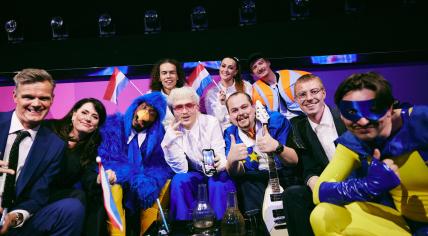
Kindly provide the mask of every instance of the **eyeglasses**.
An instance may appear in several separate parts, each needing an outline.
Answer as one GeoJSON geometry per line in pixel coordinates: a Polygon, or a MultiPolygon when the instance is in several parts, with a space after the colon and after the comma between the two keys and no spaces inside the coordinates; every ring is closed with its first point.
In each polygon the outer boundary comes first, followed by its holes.
{"type": "Polygon", "coordinates": [[[296,95],[297,98],[302,101],[307,99],[308,95],[308,92],[312,95],[310,96],[315,96],[321,91],[325,89],[323,88],[315,88],[308,91],[305,91],[297,94],[296,95]]]}
{"type": "Polygon", "coordinates": [[[191,111],[195,108],[196,104],[192,103],[188,103],[184,104],[180,104],[173,107],[173,110],[176,112],[183,112],[185,107],[187,111],[188,110],[191,111]]]}

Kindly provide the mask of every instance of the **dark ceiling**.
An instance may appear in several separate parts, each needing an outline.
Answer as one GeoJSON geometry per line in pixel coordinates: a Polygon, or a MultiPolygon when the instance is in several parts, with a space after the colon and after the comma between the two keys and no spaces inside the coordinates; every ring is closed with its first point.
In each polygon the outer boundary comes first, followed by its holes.
{"type": "Polygon", "coordinates": [[[126,1],[28,1],[19,0],[1,6],[0,11],[0,72],[8,72],[27,67],[39,67],[49,69],[120,65],[132,65],[151,64],[163,57],[172,57],[182,61],[211,60],[218,59],[225,55],[235,55],[244,59],[253,51],[260,51],[273,58],[299,57],[313,55],[406,51],[425,52],[428,48],[428,39],[426,31],[428,27],[427,0],[380,0],[376,1],[350,0],[309,0],[311,15],[307,20],[290,20],[290,0],[256,0],[257,16],[257,25],[242,27],[238,26],[238,9],[241,2],[236,0],[176,1],[126,1]],[[201,32],[191,32],[190,15],[191,9],[198,5],[204,5],[208,13],[209,30],[201,32]],[[148,9],[156,9],[161,17],[162,32],[154,35],[144,35],[143,14],[148,9]],[[9,44],[3,26],[5,21],[16,18],[24,27],[24,41],[17,44],[9,44]],[[110,13],[116,26],[117,36],[109,38],[99,38],[97,20],[99,15],[106,12],[110,13]],[[69,38],[65,40],[52,41],[49,23],[52,16],[62,16],[69,31],[69,38]],[[344,9],[345,2],[362,7],[354,14],[345,14],[344,9]]]}

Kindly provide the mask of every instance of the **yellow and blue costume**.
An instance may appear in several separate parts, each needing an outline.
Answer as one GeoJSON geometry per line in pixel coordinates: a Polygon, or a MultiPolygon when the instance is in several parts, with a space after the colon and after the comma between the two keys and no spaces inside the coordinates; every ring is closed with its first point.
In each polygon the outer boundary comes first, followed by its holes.
{"type": "Polygon", "coordinates": [[[403,109],[401,113],[402,125],[398,131],[385,140],[376,140],[374,146],[360,140],[348,131],[337,140],[338,145],[333,159],[321,175],[313,191],[314,203],[318,205],[311,214],[311,225],[316,235],[409,235],[425,235],[428,231],[428,131],[428,106],[416,106],[409,109],[403,109]],[[398,167],[399,179],[379,161],[371,158],[374,148],[380,148],[382,158],[391,158],[398,167]],[[380,173],[381,179],[372,178],[373,171],[380,173]],[[393,202],[390,206],[385,199],[385,195],[392,198],[393,202]],[[391,181],[381,181],[386,179],[391,181]]]}

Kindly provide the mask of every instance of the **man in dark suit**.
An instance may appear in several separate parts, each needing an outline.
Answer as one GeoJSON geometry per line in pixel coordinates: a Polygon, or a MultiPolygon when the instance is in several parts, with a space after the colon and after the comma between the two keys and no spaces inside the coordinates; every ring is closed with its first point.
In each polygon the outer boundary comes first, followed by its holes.
{"type": "Polygon", "coordinates": [[[14,76],[15,86],[13,96],[16,106],[15,111],[0,113],[0,200],[1,204],[0,211],[2,218],[0,234],[17,235],[80,235],[84,213],[84,207],[77,199],[66,199],[47,205],[49,196],[49,185],[53,178],[58,172],[65,145],[63,141],[45,127],[39,125],[47,114],[53,102],[55,84],[52,78],[46,71],[38,69],[25,69],[14,76]]]}
{"type": "Polygon", "coordinates": [[[330,107],[325,104],[326,91],[320,78],[312,74],[308,74],[300,77],[295,84],[295,88],[296,99],[300,106],[307,116],[304,118],[295,118],[292,120],[293,128],[296,131],[300,141],[302,149],[298,151],[299,161],[303,168],[303,177],[305,185],[298,185],[287,188],[284,193],[284,202],[288,219],[288,227],[289,235],[293,236],[300,235],[313,235],[312,229],[309,221],[309,217],[312,210],[315,207],[312,200],[312,189],[319,176],[332,158],[335,150],[335,146],[334,142],[346,129],[341,120],[339,112],[335,109],[330,107]]]}

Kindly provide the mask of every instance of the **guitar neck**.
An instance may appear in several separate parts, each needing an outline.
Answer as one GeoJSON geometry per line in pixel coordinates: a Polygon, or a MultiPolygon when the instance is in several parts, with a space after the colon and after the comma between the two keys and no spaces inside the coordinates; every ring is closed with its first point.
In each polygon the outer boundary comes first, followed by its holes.
{"type": "MultiPolygon", "coordinates": [[[[278,175],[276,168],[276,163],[275,165],[274,157],[273,153],[267,153],[267,157],[269,170],[269,182],[272,188],[272,192],[275,193],[279,193],[280,191],[280,185],[278,175]]],[[[262,125],[267,127],[267,123],[265,123],[262,125]]]]}

